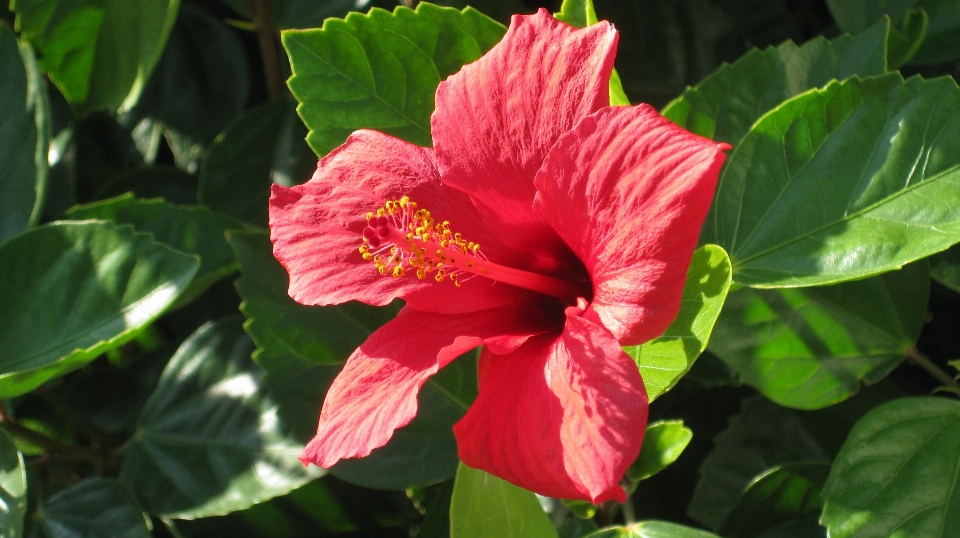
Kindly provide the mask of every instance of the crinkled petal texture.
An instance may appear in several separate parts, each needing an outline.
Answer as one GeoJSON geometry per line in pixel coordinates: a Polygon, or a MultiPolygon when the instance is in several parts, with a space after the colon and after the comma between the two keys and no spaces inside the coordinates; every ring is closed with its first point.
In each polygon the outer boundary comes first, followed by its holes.
{"type": "Polygon", "coordinates": [[[511,354],[497,355],[486,348],[481,355],[479,371],[479,396],[463,419],[454,426],[461,460],[468,466],[485,470],[542,495],[570,499],[588,499],[595,503],[612,499],[623,502],[627,496],[618,483],[639,453],[644,435],[648,409],[646,392],[636,365],[607,330],[584,318],[568,313],[563,333],[535,336],[511,354]]]}
{"type": "Polygon", "coordinates": [[[441,219],[450,221],[452,228],[471,240],[482,242],[484,254],[512,263],[520,254],[499,244],[482,221],[466,195],[441,183],[432,151],[375,131],[356,131],[345,143],[322,159],[312,179],[306,183],[289,189],[274,184],[270,204],[270,226],[275,256],[290,274],[289,295],[302,304],[327,305],[356,300],[375,305],[384,305],[401,296],[412,306],[424,311],[455,312],[477,310],[530,300],[533,292],[479,278],[469,279],[457,290],[451,282],[439,285],[432,280],[419,280],[412,277],[399,279],[380,275],[372,262],[363,260],[358,250],[367,213],[383,206],[385,202],[406,195],[441,219]]]}
{"type": "Polygon", "coordinates": [[[496,352],[507,353],[515,350],[533,335],[555,330],[564,322],[558,317],[543,316],[538,304],[526,304],[458,315],[419,312],[409,307],[402,309],[398,316],[375,332],[352,355],[329,389],[321,411],[317,434],[300,455],[301,462],[328,468],[341,459],[366,456],[373,450],[387,443],[396,429],[409,423],[416,416],[418,391],[427,379],[462,353],[483,344],[496,352]]]}
{"type": "Polygon", "coordinates": [[[516,248],[544,255],[563,262],[571,257],[570,251],[531,205],[535,194],[533,179],[547,153],[559,137],[568,131],[583,117],[609,104],[608,83],[616,51],[617,33],[609,23],[603,22],[584,29],[576,29],[558,21],[542,9],[534,16],[515,16],[504,38],[484,56],[441,83],[436,91],[436,108],[431,120],[435,151],[443,182],[470,195],[501,241],[516,248]]]}
{"type": "Polygon", "coordinates": [[[570,246],[589,271],[594,291],[591,307],[584,315],[608,328],[622,345],[638,345],[662,334],[678,313],[688,267],[713,196],[717,180],[728,146],[697,136],[671,123],[646,104],[633,107],[606,107],[583,119],[552,148],[536,178],[537,195],[533,206],[570,246]]]}

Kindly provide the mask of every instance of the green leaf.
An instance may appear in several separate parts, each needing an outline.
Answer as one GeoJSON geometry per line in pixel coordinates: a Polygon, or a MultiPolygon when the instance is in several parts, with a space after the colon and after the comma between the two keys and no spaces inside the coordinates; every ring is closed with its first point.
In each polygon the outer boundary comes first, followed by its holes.
{"type": "Polygon", "coordinates": [[[367,15],[352,13],[344,19],[327,19],[320,30],[286,30],[281,38],[291,61],[293,76],[287,83],[300,104],[298,112],[310,130],[307,141],[317,155],[323,155],[344,142],[350,133],[361,128],[375,129],[419,145],[431,146],[430,117],[434,109],[434,95],[439,82],[478,58],[500,40],[505,31],[503,26],[470,7],[460,11],[420,2],[415,11],[399,6],[392,13],[374,7],[367,15]]]}
{"type": "Polygon", "coordinates": [[[685,427],[682,420],[670,420],[651,423],[647,427],[640,454],[637,459],[628,469],[626,475],[634,484],[634,489],[639,481],[646,479],[656,474],[674,462],[681,454],[693,437],[693,431],[685,427]]]}
{"type": "MultiPolygon", "coordinates": [[[[910,62],[916,64],[939,64],[960,58],[960,12],[954,0],[887,0],[880,2],[857,0],[827,0],[827,4],[837,23],[844,31],[857,32],[887,15],[898,25],[918,10],[923,9],[929,16],[929,25],[926,37],[910,62]]],[[[909,20],[906,26],[910,26],[909,20]]]]}
{"type": "Polygon", "coordinates": [[[907,11],[901,24],[902,29],[891,26],[887,41],[888,53],[888,68],[897,69],[906,63],[916,55],[926,36],[929,24],[929,17],[926,11],[922,9],[912,9],[907,11]]]}
{"type": "Polygon", "coordinates": [[[128,194],[114,198],[71,208],[67,213],[70,218],[110,220],[120,224],[132,224],[138,231],[151,233],[156,240],[184,252],[198,256],[200,260],[200,267],[188,289],[179,300],[177,304],[186,304],[220,279],[234,272],[238,267],[235,257],[223,234],[228,230],[244,228],[242,223],[199,206],[184,206],[167,203],[161,199],[140,200],[128,194]]]}
{"type": "Polygon", "coordinates": [[[895,400],[874,409],[858,422],[835,460],[823,492],[826,501],[821,520],[833,538],[848,538],[874,536],[915,536],[947,538],[960,535],[960,476],[957,471],[960,458],[960,401],[935,397],[917,397],[895,400]]]}
{"type": "Polygon", "coordinates": [[[649,400],[652,401],[673,387],[692,367],[697,358],[707,346],[714,324],[719,316],[731,284],[731,271],[729,259],[723,249],[715,245],[706,245],[695,252],[689,268],[680,310],[677,316],[662,336],[642,345],[623,348],[638,364],[645,384],[649,400]]]}
{"type": "Polygon", "coordinates": [[[931,268],[931,275],[934,280],[947,287],[959,293],[960,293],[960,245],[955,245],[949,249],[934,255],[929,260],[931,268]]]}
{"type": "Polygon", "coordinates": [[[639,522],[628,526],[606,528],[590,534],[583,538],[720,538],[712,533],[689,527],[669,522],[652,520],[639,522]]]}
{"type": "MultiPolygon", "coordinates": [[[[577,28],[583,28],[597,23],[598,19],[594,7],[593,0],[564,0],[558,13],[553,14],[556,19],[577,28]]],[[[623,89],[619,74],[613,69],[609,83],[610,105],[615,106],[629,106],[630,102],[623,89]]]]}
{"type": "Polygon", "coordinates": [[[559,535],[533,493],[482,471],[473,469],[461,464],[458,469],[450,507],[451,523],[450,538],[486,538],[492,536],[507,538],[555,538],[559,535]]]}
{"type": "Polygon", "coordinates": [[[734,63],[722,66],[694,88],[690,88],[663,109],[664,116],[690,131],[715,140],[731,143],[735,148],[757,119],[784,101],[812,88],[820,87],[835,79],[843,79],[854,75],[864,77],[886,73],[886,47],[889,22],[884,20],[854,36],[846,35],[830,40],[819,37],[809,41],[800,46],[788,41],[776,47],[750,51],[734,63]]]}
{"type": "Polygon", "coordinates": [[[199,6],[185,4],[181,8],[163,54],[138,103],[125,120],[131,126],[146,118],[159,122],[168,137],[185,137],[201,145],[207,145],[245,109],[250,91],[250,74],[243,42],[222,21],[199,6]]]}
{"type": "Polygon", "coordinates": [[[161,314],[183,293],[197,270],[197,260],[154,241],[149,234],[135,233],[130,226],[119,227],[105,222],[90,221],[77,223],[56,223],[26,232],[0,246],[0,326],[0,398],[8,398],[29,392],[49,379],[81,367],[103,352],[129,341],[161,314]]]}
{"type": "Polygon", "coordinates": [[[817,523],[824,501],[821,493],[831,466],[826,463],[800,463],[775,468],[756,479],[748,486],[722,524],[719,531],[724,538],[750,538],[775,535],[786,528],[813,529],[806,536],[824,536],[824,531],[817,523]]]}
{"type": "Polygon", "coordinates": [[[316,158],[303,139],[306,135],[306,130],[296,114],[294,100],[285,98],[277,98],[244,112],[217,138],[207,151],[201,164],[198,197],[200,202],[218,211],[257,225],[266,227],[270,184],[277,183],[288,187],[308,180],[316,166],[316,158]]]}
{"type": "Polygon", "coordinates": [[[793,463],[814,462],[829,462],[829,456],[824,451],[820,442],[803,423],[797,413],[783,408],[758,397],[744,401],[741,412],[730,420],[728,428],[714,439],[715,450],[704,460],[700,468],[701,479],[697,486],[687,512],[694,520],[714,530],[719,530],[721,524],[734,507],[741,494],[754,479],[775,467],[793,463]]]}
{"type": "Polygon", "coordinates": [[[470,351],[445,367],[424,384],[418,397],[419,409],[418,415],[411,423],[395,432],[390,442],[364,458],[343,460],[331,469],[331,474],[343,480],[369,488],[402,490],[414,486],[424,486],[452,478],[458,473],[457,444],[452,432],[453,425],[461,419],[477,395],[477,372],[476,353],[470,351]]]}
{"type": "Polygon", "coordinates": [[[376,329],[396,314],[396,308],[377,308],[357,303],[322,307],[300,305],[287,295],[289,276],[272,254],[272,247],[267,232],[235,232],[228,233],[228,241],[241,265],[241,277],[236,286],[242,298],[241,310],[247,318],[245,328],[259,346],[253,358],[260,361],[262,355],[280,355],[290,352],[314,364],[342,364],[353,351],[376,329]]]}
{"type": "Polygon", "coordinates": [[[302,445],[288,435],[288,426],[279,419],[277,404],[265,389],[259,368],[249,359],[254,345],[235,318],[205,324],[183,343],[162,374],[157,386],[145,405],[138,422],[138,430],[128,448],[119,479],[132,490],[151,514],[190,519],[229,513],[286,493],[323,473],[316,467],[305,468],[296,457],[302,445]]]}
{"type": "Polygon", "coordinates": [[[25,466],[23,458],[16,446],[12,437],[0,427],[0,538],[21,538],[23,534],[23,524],[27,509],[27,487],[25,466]]]}
{"type": "Polygon", "coordinates": [[[95,477],[80,482],[53,495],[39,510],[35,526],[35,534],[45,538],[73,538],[79,536],[109,536],[129,538],[150,538],[152,527],[150,521],[140,509],[131,493],[121,484],[114,480],[95,477]]]}
{"type": "Polygon", "coordinates": [[[794,97],[760,119],[730,156],[718,186],[714,208],[705,225],[702,240],[722,245],[732,257],[735,282],[757,287],[807,286],[830,284],[880,274],[945,249],[960,239],[960,91],[949,77],[927,80],[915,77],[905,81],[896,73],[864,80],[854,78],[794,97]]]}
{"type": "Polygon", "coordinates": [[[12,0],[11,9],[17,13],[16,27],[40,55],[39,64],[79,113],[84,114],[101,109],[129,109],[135,104],[160,56],[175,19],[180,0],[142,0],[132,3],[127,0],[65,0],[54,2],[47,0],[12,0]]]}
{"type": "Polygon", "coordinates": [[[929,275],[926,262],[921,262],[877,277],[824,287],[770,290],[743,288],[731,294],[716,326],[710,349],[738,374],[743,381],[782,405],[804,409],[818,409],[841,401],[858,392],[861,381],[870,384],[881,380],[906,357],[907,350],[915,344],[927,314],[927,300],[929,293],[929,275]]]}
{"type": "Polygon", "coordinates": [[[0,243],[24,230],[38,221],[42,210],[47,182],[48,168],[47,160],[49,131],[48,121],[49,107],[41,75],[32,50],[28,45],[19,43],[8,26],[0,24],[0,193],[0,243]]]}

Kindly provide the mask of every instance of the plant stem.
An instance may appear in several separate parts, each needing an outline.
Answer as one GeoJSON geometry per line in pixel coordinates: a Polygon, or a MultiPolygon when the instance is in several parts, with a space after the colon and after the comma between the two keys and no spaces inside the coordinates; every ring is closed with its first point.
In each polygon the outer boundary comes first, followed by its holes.
{"type": "Polygon", "coordinates": [[[274,24],[273,15],[273,0],[246,0],[247,8],[251,15],[257,36],[262,60],[268,93],[271,98],[277,97],[283,94],[284,89],[279,60],[279,50],[277,44],[277,35],[274,24]]]}
{"type": "Polygon", "coordinates": [[[623,513],[625,522],[628,525],[635,523],[636,519],[634,508],[632,502],[632,496],[628,496],[625,502],[622,504],[621,509],[623,513]]]}
{"type": "Polygon", "coordinates": [[[52,438],[28,428],[12,420],[4,413],[2,425],[10,434],[21,439],[42,448],[54,456],[70,460],[84,462],[105,467],[119,467],[119,462],[109,454],[86,447],[66,445],[52,438]]]}
{"type": "Polygon", "coordinates": [[[960,384],[952,377],[941,369],[928,358],[920,352],[914,346],[907,350],[907,358],[926,371],[933,377],[943,384],[953,392],[960,394],[960,384]]]}

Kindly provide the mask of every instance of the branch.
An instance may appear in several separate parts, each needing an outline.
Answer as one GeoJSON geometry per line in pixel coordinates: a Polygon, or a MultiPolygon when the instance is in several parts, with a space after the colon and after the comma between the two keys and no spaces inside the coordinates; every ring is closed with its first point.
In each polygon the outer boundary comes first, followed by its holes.
{"type": "Polygon", "coordinates": [[[920,352],[915,347],[911,347],[907,352],[907,358],[926,371],[933,377],[946,386],[951,391],[960,395],[960,384],[951,376],[942,370],[927,357],[920,352]]]}
{"type": "Polygon", "coordinates": [[[9,415],[3,415],[2,426],[12,435],[37,446],[42,448],[53,456],[64,459],[89,463],[102,466],[115,468],[120,466],[120,462],[108,453],[81,446],[66,445],[48,436],[28,428],[10,419],[9,415]]]}
{"type": "Polygon", "coordinates": [[[268,93],[271,98],[282,95],[284,91],[279,59],[279,50],[277,44],[277,35],[274,24],[273,15],[273,0],[246,0],[246,6],[251,15],[252,21],[257,35],[268,93]]]}

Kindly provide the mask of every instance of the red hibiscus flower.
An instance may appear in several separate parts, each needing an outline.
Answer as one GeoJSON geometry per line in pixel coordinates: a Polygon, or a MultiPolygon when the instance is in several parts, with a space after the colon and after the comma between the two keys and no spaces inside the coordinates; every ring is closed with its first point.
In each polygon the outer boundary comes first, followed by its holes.
{"type": "Polygon", "coordinates": [[[342,458],[362,457],[384,444],[416,415],[418,391],[427,379],[459,355],[481,345],[478,398],[454,429],[461,461],[546,496],[595,501],[626,500],[619,481],[640,450],[648,412],[647,396],[637,367],[620,346],[640,344],[660,335],[678,313],[686,272],[728,147],[681,130],[648,106],[608,107],[608,87],[618,35],[608,22],[577,30],[555,20],[543,9],[534,16],[515,16],[503,40],[485,55],[439,85],[431,125],[435,149],[419,147],[374,131],[358,131],[323,159],[310,182],[290,189],[274,185],[269,207],[274,255],[290,273],[289,296],[306,305],[329,305],[355,300],[379,306],[401,297],[407,305],[353,353],[325,397],[317,434],[301,454],[301,461],[329,468],[342,458]]]}

